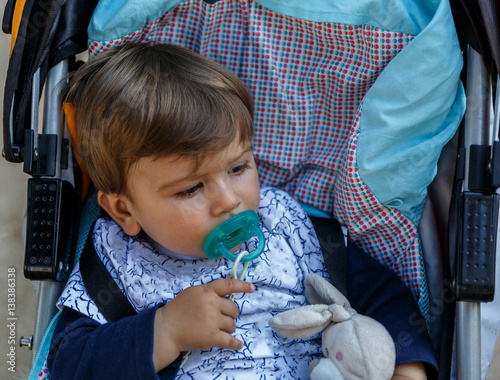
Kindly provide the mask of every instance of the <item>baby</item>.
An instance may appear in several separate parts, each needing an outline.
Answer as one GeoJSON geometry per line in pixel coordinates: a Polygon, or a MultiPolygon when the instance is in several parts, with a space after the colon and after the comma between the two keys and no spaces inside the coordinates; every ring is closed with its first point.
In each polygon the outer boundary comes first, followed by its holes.
{"type": "MultiPolygon", "coordinates": [[[[268,376],[287,378],[307,378],[309,362],[322,353],[318,335],[305,341],[279,337],[267,324],[273,315],[305,304],[304,279],[310,272],[328,277],[315,233],[306,213],[288,194],[271,188],[260,189],[251,141],[253,133],[252,102],[247,90],[233,74],[210,60],[180,47],[168,45],[126,45],[101,54],[84,65],[71,79],[65,100],[75,106],[80,161],[98,190],[98,203],[108,214],[96,222],[91,234],[96,251],[110,273],[138,314],[115,322],[107,322],[87,293],[77,265],[59,301],[62,313],[54,335],[48,366],[53,378],[172,378],[258,378],[268,376]],[[203,250],[204,239],[221,223],[246,210],[257,211],[266,243],[263,253],[250,264],[244,281],[228,279],[233,263],[226,258],[208,259],[203,250]],[[191,352],[180,369],[181,352],[191,352]],[[234,302],[224,296],[235,293],[234,302]]],[[[258,243],[255,236],[235,249],[253,251],[258,243]]]]}

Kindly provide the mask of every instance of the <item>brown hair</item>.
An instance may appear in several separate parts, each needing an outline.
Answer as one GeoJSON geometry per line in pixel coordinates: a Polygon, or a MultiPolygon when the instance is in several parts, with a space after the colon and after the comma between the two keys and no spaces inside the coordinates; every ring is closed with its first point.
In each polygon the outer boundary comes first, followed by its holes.
{"type": "Polygon", "coordinates": [[[200,156],[219,151],[230,144],[239,135],[240,141],[249,141],[253,133],[253,108],[251,98],[246,88],[231,72],[209,59],[186,49],[172,45],[144,45],[127,44],[104,52],[88,61],[72,76],[66,89],[64,101],[72,103],[76,109],[76,121],[79,153],[84,167],[97,188],[106,193],[127,194],[127,171],[141,157],[160,157],[172,154],[200,156]]]}

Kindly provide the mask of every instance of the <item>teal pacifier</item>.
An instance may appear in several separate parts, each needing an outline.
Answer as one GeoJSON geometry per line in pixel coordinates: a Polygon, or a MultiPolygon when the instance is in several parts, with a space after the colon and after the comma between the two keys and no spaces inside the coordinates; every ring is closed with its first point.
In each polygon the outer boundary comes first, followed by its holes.
{"type": "Polygon", "coordinates": [[[254,260],[263,252],[265,244],[265,239],[264,235],[258,226],[259,220],[257,213],[251,210],[246,210],[232,217],[220,225],[210,233],[204,243],[203,249],[206,256],[211,259],[215,259],[222,256],[234,262],[238,256],[229,250],[249,240],[252,236],[256,235],[258,240],[258,245],[256,249],[241,258],[241,262],[248,262],[254,260]]]}

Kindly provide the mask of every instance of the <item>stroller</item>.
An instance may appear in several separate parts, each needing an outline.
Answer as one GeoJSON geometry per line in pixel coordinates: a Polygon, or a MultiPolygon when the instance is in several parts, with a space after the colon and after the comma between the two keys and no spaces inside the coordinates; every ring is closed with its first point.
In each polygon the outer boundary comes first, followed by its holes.
{"type": "Polygon", "coordinates": [[[117,2],[110,1],[20,2],[9,1],[4,18],[4,31],[12,31],[15,39],[4,96],[4,156],[9,161],[23,163],[23,170],[32,177],[29,181],[25,276],[41,282],[34,346],[36,352],[41,348],[43,334],[52,319],[57,298],[88,233],[89,224],[81,220],[95,218],[95,211],[77,207],[87,184],[67,168],[74,168],[68,133],[64,132],[59,95],[65,76],[77,67],[74,55],[87,49],[87,24],[90,55],[129,41],[178,43],[205,54],[236,72],[254,94],[258,129],[256,154],[264,180],[270,185],[287,184],[282,188],[319,208],[330,210],[348,229],[351,238],[404,279],[418,301],[425,320],[417,322],[429,329],[440,365],[439,378],[449,378],[453,370],[451,353],[456,319],[456,377],[463,379],[481,379],[481,361],[479,335],[481,302],[493,301],[498,210],[499,163],[498,113],[491,110],[500,98],[495,86],[499,64],[497,15],[494,3],[451,3],[466,64],[463,71],[447,1],[431,1],[417,10],[396,0],[378,11],[369,0],[352,9],[338,1],[330,12],[324,12],[320,1],[293,8],[274,1],[241,2],[148,2],[139,13],[133,1],[117,2]],[[304,152],[294,145],[295,153],[284,158],[272,143],[287,136],[275,136],[267,143],[265,126],[276,123],[300,130],[301,125],[335,126],[332,137],[336,151],[304,152]],[[325,198],[311,200],[307,190],[299,187],[300,178],[273,176],[274,166],[292,170],[294,165],[324,166],[325,154],[334,155],[333,176],[321,178],[311,169],[311,178],[336,184],[325,198]],[[38,107],[43,85],[46,93],[43,132],[38,132],[38,107]],[[300,88],[309,86],[322,91],[308,94],[313,101],[300,103],[300,88]],[[437,81],[431,89],[409,87],[427,76],[437,81]],[[468,98],[464,120],[462,89],[456,78],[462,73],[468,98]],[[432,73],[425,64],[414,64],[420,58],[436,55],[432,73]],[[301,77],[312,72],[311,84],[295,83],[293,77],[301,77]],[[236,14],[229,25],[222,24],[217,14],[236,14]],[[429,45],[438,35],[446,43],[429,45]],[[42,24],[35,21],[41,12],[46,16],[42,24]],[[36,210],[53,210],[49,218],[36,210]],[[318,67],[309,66],[310,62],[322,62],[318,67]],[[248,26],[248,14],[256,21],[248,26]],[[437,166],[440,170],[431,185],[437,166]],[[325,67],[325,61],[336,63],[325,67]]]}

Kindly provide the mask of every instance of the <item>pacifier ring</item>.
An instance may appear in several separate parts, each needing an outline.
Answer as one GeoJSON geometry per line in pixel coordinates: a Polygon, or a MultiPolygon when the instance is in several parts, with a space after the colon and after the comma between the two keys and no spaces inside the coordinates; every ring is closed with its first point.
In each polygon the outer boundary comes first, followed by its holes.
{"type": "Polygon", "coordinates": [[[203,249],[205,254],[208,258],[216,259],[222,256],[234,262],[237,258],[237,255],[229,251],[249,240],[255,235],[258,241],[257,248],[252,252],[241,258],[241,262],[249,262],[260,256],[264,249],[265,245],[265,238],[259,227],[259,218],[256,212],[252,210],[246,210],[232,217],[217,227],[207,238],[204,243],[203,249]]]}

